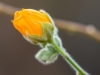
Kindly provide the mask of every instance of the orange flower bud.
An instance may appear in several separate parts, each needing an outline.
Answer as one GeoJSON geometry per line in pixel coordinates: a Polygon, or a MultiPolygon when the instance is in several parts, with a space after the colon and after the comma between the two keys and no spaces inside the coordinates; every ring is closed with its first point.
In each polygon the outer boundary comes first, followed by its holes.
{"type": "Polygon", "coordinates": [[[50,41],[53,37],[54,32],[56,32],[56,28],[52,19],[49,15],[48,13],[47,13],[43,10],[38,11],[33,9],[23,9],[20,11],[15,12],[14,16],[14,20],[12,21],[14,26],[23,36],[26,40],[34,44],[43,43],[50,41]]]}
{"type": "Polygon", "coordinates": [[[40,11],[39,11],[32,9],[23,9],[20,11],[15,12],[14,16],[14,20],[12,21],[14,26],[20,33],[26,37],[27,37],[27,32],[29,34],[33,34],[37,36],[42,36],[43,35],[42,31],[42,27],[40,23],[43,22],[47,22],[51,23],[50,19],[48,18],[46,14],[40,11]]]}

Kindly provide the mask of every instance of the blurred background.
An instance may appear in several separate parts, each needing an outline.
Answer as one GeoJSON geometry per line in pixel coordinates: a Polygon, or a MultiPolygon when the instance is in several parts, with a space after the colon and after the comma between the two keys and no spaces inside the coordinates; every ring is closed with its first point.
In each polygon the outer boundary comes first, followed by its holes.
{"type": "MultiPolygon", "coordinates": [[[[13,18],[13,16],[9,16],[2,13],[0,13],[0,75],[75,75],[75,73],[72,69],[60,55],[59,58],[55,63],[45,66],[38,62],[34,57],[37,52],[40,48],[39,46],[33,45],[24,40],[19,32],[15,30],[11,22],[11,21],[13,18]]],[[[68,20],[69,21],[81,23],[87,25],[91,24],[95,26],[99,31],[100,29],[100,0],[0,0],[0,1],[8,4],[14,6],[21,8],[28,8],[39,9],[43,9],[50,13],[52,17],[60,19],[68,20]]],[[[59,34],[62,39],[63,43],[64,46],[71,55],[80,65],[82,67],[88,72],[92,75],[100,75],[100,42],[97,42],[92,39],[88,38],[85,36],[73,34],[60,30],[59,29],[59,34]]]]}

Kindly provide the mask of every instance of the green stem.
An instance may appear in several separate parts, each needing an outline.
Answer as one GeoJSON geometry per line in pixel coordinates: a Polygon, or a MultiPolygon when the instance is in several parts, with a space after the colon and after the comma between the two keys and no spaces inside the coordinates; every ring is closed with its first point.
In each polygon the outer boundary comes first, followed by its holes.
{"type": "Polygon", "coordinates": [[[69,52],[65,52],[62,47],[61,49],[58,45],[57,46],[53,40],[51,43],[56,49],[60,54],[62,56],[63,56],[65,60],[67,60],[68,63],[73,67],[77,74],[78,75],[90,75],[86,73],[76,62],[72,59],[68,53],[69,52]]]}

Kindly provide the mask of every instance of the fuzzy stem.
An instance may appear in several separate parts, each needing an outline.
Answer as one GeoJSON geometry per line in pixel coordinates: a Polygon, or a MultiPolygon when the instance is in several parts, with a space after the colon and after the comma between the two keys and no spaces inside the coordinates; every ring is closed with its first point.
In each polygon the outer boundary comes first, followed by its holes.
{"type": "Polygon", "coordinates": [[[58,45],[57,46],[53,40],[51,43],[56,49],[63,58],[71,65],[76,72],[77,75],[90,75],[84,71],[76,62],[72,59],[68,53],[69,52],[65,52],[62,47],[61,49],[58,45]]]}

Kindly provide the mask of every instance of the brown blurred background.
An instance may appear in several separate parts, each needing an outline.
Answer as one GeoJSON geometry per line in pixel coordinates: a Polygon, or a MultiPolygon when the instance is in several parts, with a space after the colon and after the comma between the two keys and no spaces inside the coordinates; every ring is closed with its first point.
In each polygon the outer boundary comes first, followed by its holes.
{"type": "MultiPolygon", "coordinates": [[[[60,55],[59,58],[54,64],[53,64],[45,66],[38,62],[34,57],[34,56],[39,49],[41,48],[37,47],[39,46],[33,45],[24,40],[17,30],[15,30],[11,22],[11,21],[13,18],[13,16],[9,16],[2,13],[0,13],[0,75],[75,75],[75,73],[70,66],[66,63],[60,55]]],[[[96,28],[100,30],[100,0],[0,0],[1,1],[14,6],[21,8],[27,8],[40,9],[44,9],[51,14],[52,17],[58,18],[75,22],[86,24],[86,25],[91,24],[95,25],[96,28]]],[[[62,31],[60,29],[59,34],[62,39],[64,46],[74,59],[88,72],[92,75],[100,75],[100,43],[81,35],[77,35],[69,34],[68,32],[62,31]]]]}

